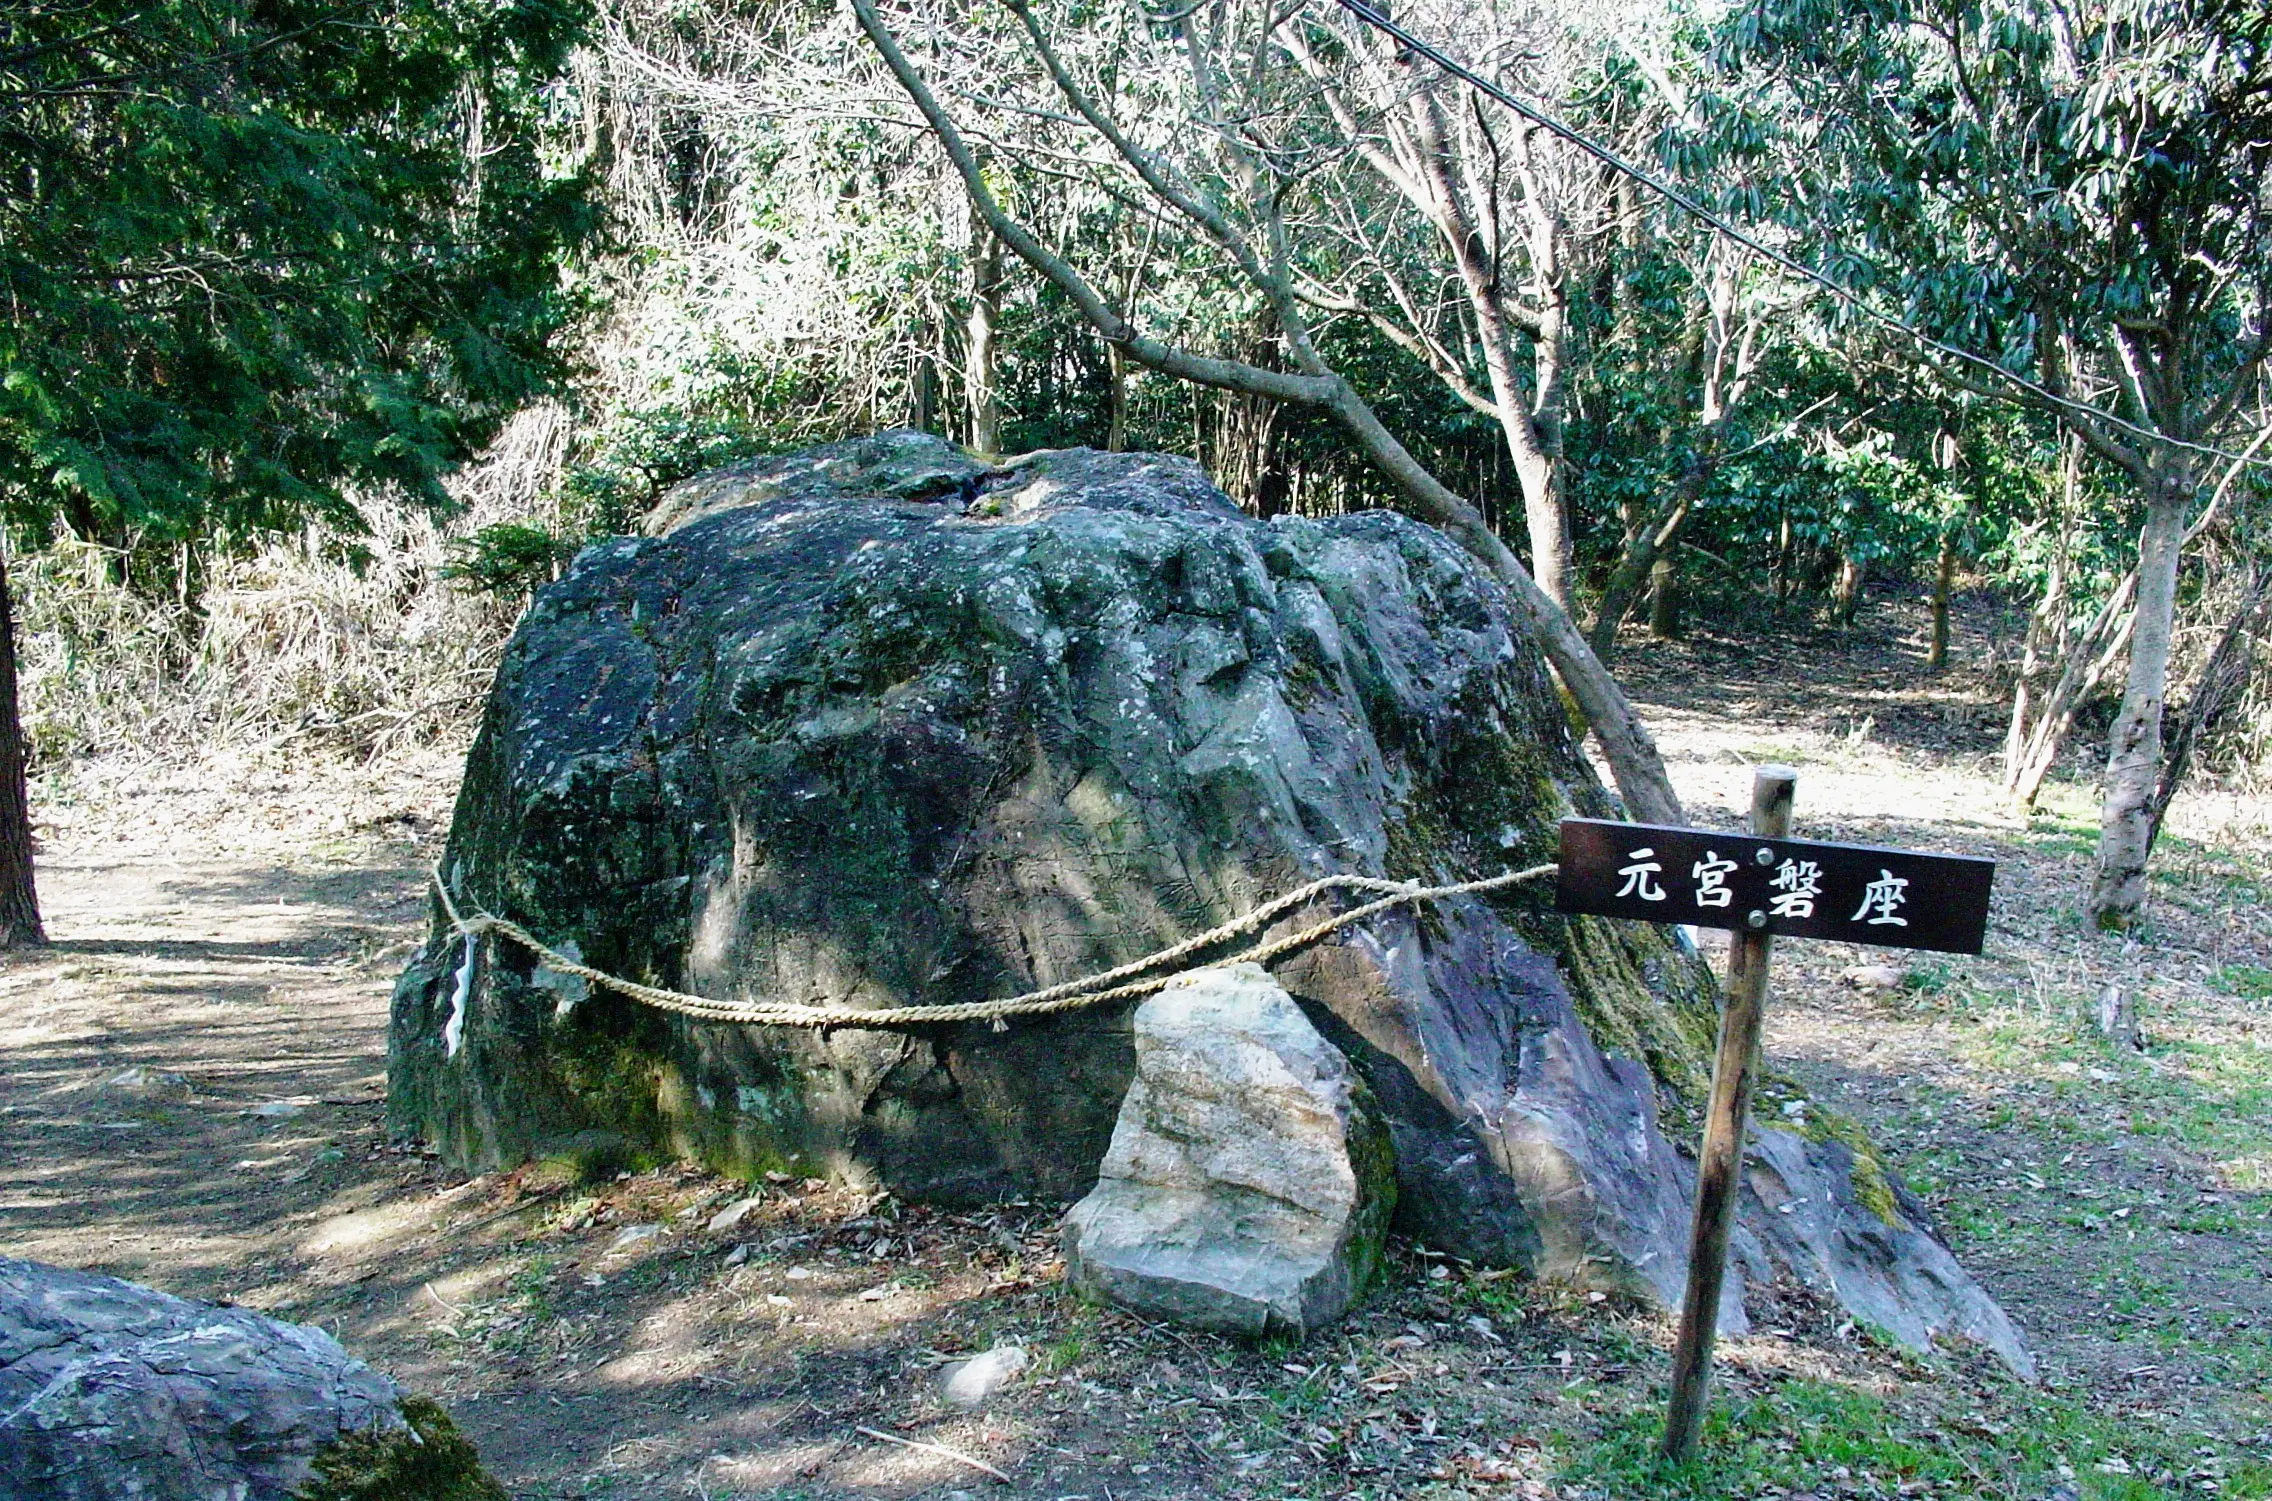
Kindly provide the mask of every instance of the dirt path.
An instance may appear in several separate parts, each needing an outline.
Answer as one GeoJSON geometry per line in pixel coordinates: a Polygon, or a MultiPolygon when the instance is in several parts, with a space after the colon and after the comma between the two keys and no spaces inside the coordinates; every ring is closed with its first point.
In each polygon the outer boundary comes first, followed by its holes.
{"type": "MultiPolygon", "coordinates": [[[[443,1398],[519,1495],[951,1496],[958,1489],[1040,1497],[1623,1494],[1615,1477],[1573,1480],[1650,1419],[1667,1330],[1642,1311],[1577,1304],[1402,1248],[1398,1283],[1343,1328],[1300,1349],[1244,1349],[1070,1306],[1054,1291],[1053,1204],[957,1217],[781,1182],[727,1232],[703,1227],[747,1190],[688,1171],[582,1186],[538,1169],[468,1181],[386,1140],[382,1110],[386,992],[421,919],[420,883],[446,817],[455,762],[441,755],[376,773],[302,772],[217,793],[184,779],[47,802],[42,878],[54,949],[0,963],[0,1252],[95,1269],[321,1324],[410,1385],[443,1398]],[[938,1363],[1013,1338],[1036,1354],[1026,1382],[979,1415],[944,1409],[930,1391],[938,1363]],[[954,1456],[879,1440],[863,1429],[956,1450],[1014,1475],[1008,1488],[954,1456]]],[[[1774,1064],[1868,1124],[1945,1220],[1953,1245],[2038,1340],[2052,1394],[2104,1417],[1944,1491],[2033,1497],[2069,1479],[2085,1494],[2246,1493],[2251,1436],[2272,1426],[2272,935],[2265,861],[2232,833],[2246,805],[2192,808],[2165,849],[2149,943],[2086,938],[2074,924],[2089,843],[2079,792],[2028,826],[2004,813],[1980,764],[1993,721],[1964,679],[1926,679],[1913,652],[1914,618],[1894,613],[1876,636],[1813,639],[1756,674],[1724,640],[1644,653],[1630,667],[1700,822],[1741,806],[1752,761],[1797,763],[1803,832],[1993,854],[2004,862],[1992,947],[1983,962],[1910,965],[1899,989],[1863,994],[1836,978],[1861,952],[1786,944],[1769,1047],[1774,1064]],[[2082,1020],[2108,983],[2137,996],[2149,1052],[2110,1051],[2082,1020]]],[[[1757,1399],[1759,1461],[1720,1494],[1914,1494],[1934,1471],[1926,1460],[1810,1459],[1780,1434],[1806,1381],[1893,1408],[1860,1420],[2002,1455],[2048,1409],[1969,1364],[1911,1362],[1800,1310],[1732,1351],[1729,1400],[1757,1399]]]]}
{"type": "Polygon", "coordinates": [[[384,1091],[384,1016],[389,977],[420,914],[421,846],[447,804],[446,763],[433,758],[380,780],[335,774],[322,785],[256,785],[231,798],[189,784],[130,786],[96,805],[44,806],[40,884],[53,947],[0,966],[0,1164],[0,1240],[11,1253],[95,1267],[199,1296],[265,1304],[286,1299],[296,1246],[343,1198],[371,1194],[384,1091]]]}

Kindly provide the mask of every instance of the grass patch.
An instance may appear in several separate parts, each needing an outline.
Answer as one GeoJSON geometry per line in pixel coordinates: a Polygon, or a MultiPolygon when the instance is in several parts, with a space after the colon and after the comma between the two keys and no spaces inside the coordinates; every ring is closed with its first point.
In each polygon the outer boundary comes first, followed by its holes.
{"type": "Polygon", "coordinates": [[[2028,844],[2038,850],[2048,853],[2067,855],[2090,856],[2096,852],[2096,834],[2082,834],[2058,828],[2040,829],[2032,825],[2019,836],[2028,844]]]}
{"type": "MultiPolygon", "coordinates": [[[[2220,1165],[2272,1162],[2272,1048],[2249,1040],[2200,1043],[2179,1040],[2163,1044],[2158,1052],[2175,1067],[2159,1075],[2125,1080],[2125,1093],[2137,1096],[2147,1108],[2134,1112],[2138,1135],[2167,1135],[2220,1165]]],[[[2239,1191],[2261,1191],[2272,1183],[2226,1184],[2239,1191]]]]}
{"type": "Polygon", "coordinates": [[[2272,1495],[2272,1469],[2234,1453],[2198,1449],[2140,1423],[2108,1421],[2072,1402],[2015,1388],[1988,1410],[1929,1416],[1846,1386],[1792,1379],[1759,1396],[1715,1401],[1696,1459],[1682,1467],[1667,1466],[1656,1453],[1663,1418],[1653,1409],[1623,1413],[1610,1421],[1596,1440],[1564,1458],[1563,1477],[1586,1485],[1608,1500],[1719,1501],[1724,1497],[1808,1493],[2036,1498],[2065,1491],[2092,1501],[2144,1501],[2213,1478],[2227,1497],[2260,1498],[2272,1495]]]}
{"type": "Polygon", "coordinates": [[[1053,1376],[1072,1370],[1088,1351],[1089,1336],[1095,1317],[1094,1310],[1086,1305],[1075,1304],[1068,1328],[1057,1338],[1041,1348],[1035,1371],[1036,1376],[1053,1376]]]}
{"type": "Polygon", "coordinates": [[[2213,983],[2225,993],[2246,1000],[2265,1002],[2272,1002],[2272,970],[2245,964],[2224,965],[2216,974],[2213,983]]]}

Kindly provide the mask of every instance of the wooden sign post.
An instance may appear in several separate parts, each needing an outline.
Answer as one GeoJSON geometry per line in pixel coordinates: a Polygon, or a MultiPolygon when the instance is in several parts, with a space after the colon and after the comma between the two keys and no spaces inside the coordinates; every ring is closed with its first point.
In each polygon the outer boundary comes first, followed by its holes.
{"type": "Polygon", "coordinates": [[[1758,1068],[1771,942],[1778,935],[1977,954],[1985,937],[1993,861],[1788,839],[1797,774],[1789,767],[1767,766],[1755,771],[1750,835],[1580,819],[1562,823],[1556,909],[1566,912],[1727,928],[1734,931],[1713,1081],[1699,1157],[1691,1251],[1662,1453],[1677,1462],[1692,1455],[1705,1409],[1716,1322],[1741,1175],[1749,1106],[1758,1068]]]}

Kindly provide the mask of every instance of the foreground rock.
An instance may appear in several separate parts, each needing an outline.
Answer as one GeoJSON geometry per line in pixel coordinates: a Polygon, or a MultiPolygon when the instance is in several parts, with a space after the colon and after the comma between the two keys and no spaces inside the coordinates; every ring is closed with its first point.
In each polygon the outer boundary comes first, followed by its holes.
{"type": "Polygon", "coordinates": [[[397,1385],[348,1355],[328,1333],[239,1310],[192,1302],[126,1282],[18,1260],[0,1259],[0,1497],[68,1501],[283,1501],[292,1497],[390,1496],[403,1501],[501,1501],[505,1493],[486,1477],[436,1408],[405,1400],[397,1385]]]}
{"type": "Polygon", "coordinates": [[[1381,1261],[1396,1188],[1386,1131],[1361,1099],[1364,1092],[1342,1055],[1321,1037],[1282,988],[1256,965],[1190,973],[1140,1006],[1134,1018],[1136,1069],[1096,1186],[1069,1214],[1065,1230],[1067,1275],[1077,1289],[1155,1317],[1252,1338],[1279,1331],[1300,1335],[1338,1318],[1373,1279],[1381,1261]]]}
{"type": "MultiPolygon", "coordinates": [[[[1246,518],[1183,459],[1067,450],[992,470],[936,440],[902,432],[724,470],[672,492],[642,537],[598,545],[536,598],[506,655],[469,765],[445,862],[456,889],[608,972],[716,997],[873,1007],[1002,997],[1127,962],[1330,871],[1458,880],[1550,859],[1560,817],[1615,811],[1580,756],[1542,661],[1496,582],[1438,533],[1385,512],[1325,520],[1246,518]]],[[[681,1153],[736,1173],[825,1173],[938,1201],[1082,1195],[1093,1185],[1136,1061],[1126,1006],[1015,1023],[808,1032],[685,1021],[539,969],[502,939],[469,944],[439,929],[397,986],[389,1045],[393,1120],[474,1169],[604,1141],[614,1161],[681,1153]]],[[[1450,1252],[1670,1305],[1680,1296],[1693,1169],[1659,1126],[1661,1108],[1685,1123],[1703,1090],[1715,1021],[1709,976],[1667,933],[1553,915],[1539,893],[1385,913],[1279,964],[1274,974],[1369,1085],[1392,1137],[1403,1226],[1450,1252]]],[[[1835,1140],[1794,1138],[1811,1171],[1853,1179],[1811,1239],[1789,1233],[1794,1215],[1751,1204],[1744,1276],[1794,1275],[1836,1296],[1847,1280],[1946,1254],[1835,1140]]],[[[1962,1274],[1916,1307],[1911,1327],[2018,1338],[1962,1274]]]]}

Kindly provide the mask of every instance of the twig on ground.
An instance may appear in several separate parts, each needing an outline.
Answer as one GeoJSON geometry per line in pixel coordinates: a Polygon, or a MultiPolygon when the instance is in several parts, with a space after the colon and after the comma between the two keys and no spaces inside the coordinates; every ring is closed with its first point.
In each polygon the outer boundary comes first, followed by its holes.
{"type": "Polygon", "coordinates": [[[947,1458],[988,1474],[1006,1483],[1012,1483],[1011,1476],[989,1463],[948,1447],[925,1441],[910,1440],[868,1427],[855,1425],[855,1432],[879,1440],[947,1458]]]}
{"type": "Polygon", "coordinates": [[[503,1219],[520,1214],[558,1198],[568,1192],[568,1188],[564,1187],[532,1196],[506,1208],[481,1217],[461,1225],[447,1227],[447,1233],[462,1235],[503,1219]]]}

